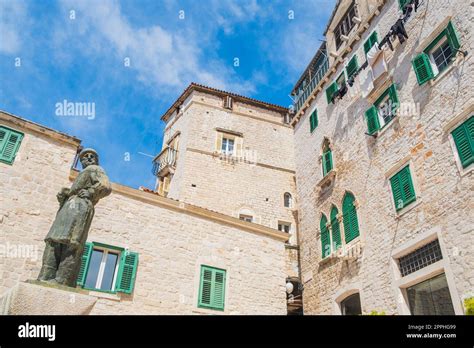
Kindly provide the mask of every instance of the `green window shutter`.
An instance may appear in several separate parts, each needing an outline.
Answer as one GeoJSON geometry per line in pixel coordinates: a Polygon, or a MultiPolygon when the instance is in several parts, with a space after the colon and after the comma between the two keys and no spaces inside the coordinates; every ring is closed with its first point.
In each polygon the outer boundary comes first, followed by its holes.
{"type": "Polygon", "coordinates": [[[354,203],[355,199],[352,194],[346,193],[343,202],[343,220],[344,228],[345,242],[348,243],[354,239],[359,236],[359,230],[357,212],[354,203]]]}
{"type": "Polygon", "coordinates": [[[136,275],[138,263],[138,253],[134,252],[126,251],[121,252],[121,260],[117,277],[116,286],[116,291],[123,292],[128,294],[132,293],[134,286],[136,275]]]}
{"type": "Polygon", "coordinates": [[[427,54],[426,53],[422,53],[418,55],[413,59],[412,63],[418,82],[419,85],[422,85],[433,78],[434,74],[432,68],[431,63],[427,54]]]}
{"type": "Polygon", "coordinates": [[[0,161],[9,164],[13,164],[16,155],[24,135],[23,133],[12,130],[5,127],[0,127],[0,161]]]}
{"type": "Polygon", "coordinates": [[[399,5],[401,10],[402,9],[403,11],[404,6],[411,0],[399,0],[399,5]]]}
{"type": "Polygon", "coordinates": [[[457,50],[461,46],[458,34],[451,21],[450,21],[447,26],[446,31],[447,38],[450,45],[452,49],[457,50]]]}
{"type": "Polygon", "coordinates": [[[337,84],[338,83],[334,82],[326,89],[326,96],[328,105],[331,101],[331,99],[335,92],[337,92],[338,88],[337,84]]]}
{"type": "Polygon", "coordinates": [[[331,251],[330,238],[329,231],[327,226],[327,219],[325,215],[323,214],[320,221],[320,227],[322,254],[322,258],[324,258],[330,255],[331,251]]]}
{"type": "Polygon", "coordinates": [[[395,206],[397,211],[400,210],[408,205],[412,202],[416,200],[416,197],[410,171],[409,166],[406,166],[396,174],[390,179],[392,190],[395,206]]]}
{"type": "Polygon", "coordinates": [[[317,111],[316,109],[311,113],[310,118],[310,131],[313,132],[314,130],[318,125],[317,111]]]}
{"type": "Polygon", "coordinates": [[[389,97],[391,101],[392,106],[392,110],[394,110],[398,109],[399,105],[399,100],[395,84],[392,84],[389,89],[389,97]]]}
{"type": "Polygon", "coordinates": [[[348,79],[350,79],[352,76],[357,70],[359,68],[358,63],[357,57],[358,56],[354,55],[347,65],[346,70],[348,79]]]}
{"type": "Polygon", "coordinates": [[[373,135],[380,127],[378,116],[378,111],[377,109],[373,104],[365,113],[368,129],[368,134],[373,135]]]}
{"type": "Polygon", "coordinates": [[[461,163],[463,168],[467,167],[474,162],[474,116],[471,116],[469,119],[454,130],[452,132],[453,139],[455,143],[461,163]]]}
{"type": "Polygon", "coordinates": [[[206,266],[201,266],[200,284],[198,304],[199,307],[205,307],[209,308],[222,310],[224,309],[225,295],[225,291],[226,271],[219,269],[206,266]]]}
{"type": "Polygon", "coordinates": [[[365,42],[364,45],[364,50],[365,54],[367,54],[374,44],[378,42],[378,38],[377,33],[378,32],[374,31],[365,42]]]}
{"type": "Polygon", "coordinates": [[[329,150],[325,152],[324,151],[322,158],[323,172],[323,176],[326,176],[328,172],[332,169],[332,152],[333,151],[329,150]]]}
{"type": "Polygon", "coordinates": [[[92,254],[93,248],[93,243],[87,242],[86,242],[84,246],[81,262],[80,269],[77,280],[77,285],[82,287],[85,283],[86,278],[89,265],[90,258],[92,254]]]}
{"type": "Polygon", "coordinates": [[[340,227],[338,219],[337,220],[338,211],[336,207],[331,208],[331,212],[330,216],[331,222],[332,236],[333,246],[336,250],[340,248],[342,244],[341,241],[340,227]]]}

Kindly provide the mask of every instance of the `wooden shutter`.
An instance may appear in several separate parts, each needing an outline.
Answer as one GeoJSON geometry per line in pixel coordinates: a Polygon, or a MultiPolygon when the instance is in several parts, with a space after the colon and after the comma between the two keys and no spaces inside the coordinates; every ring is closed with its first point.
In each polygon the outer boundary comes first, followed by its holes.
{"type": "Polygon", "coordinates": [[[134,286],[136,275],[138,263],[138,253],[134,252],[126,251],[121,252],[121,260],[117,277],[116,284],[116,291],[123,292],[128,294],[132,293],[134,286]]]}
{"type": "Polygon", "coordinates": [[[80,269],[77,280],[77,285],[83,287],[85,283],[86,278],[89,265],[90,258],[92,254],[93,248],[93,243],[87,242],[86,242],[84,246],[81,262],[80,269]]]}
{"type": "Polygon", "coordinates": [[[368,129],[368,134],[373,135],[380,127],[378,116],[378,111],[377,109],[373,104],[365,113],[368,129]]]}
{"type": "Polygon", "coordinates": [[[343,201],[343,220],[344,228],[345,242],[348,243],[354,239],[359,236],[359,230],[357,213],[356,209],[354,205],[354,197],[350,194],[346,194],[343,201]]]}
{"type": "Polygon", "coordinates": [[[24,135],[23,133],[8,129],[5,127],[0,127],[0,161],[9,164],[13,163],[19,147],[24,135]]]}
{"type": "Polygon", "coordinates": [[[216,151],[221,153],[222,149],[223,133],[221,132],[217,132],[216,141],[216,151]]]}
{"type": "Polygon", "coordinates": [[[404,6],[411,0],[399,0],[399,5],[401,10],[403,10],[404,6]]]}
{"type": "Polygon", "coordinates": [[[397,211],[403,208],[404,206],[403,198],[400,180],[398,174],[396,174],[390,179],[393,197],[395,205],[397,211]]]}
{"type": "Polygon", "coordinates": [[[331,210],[330,216],[331,222],[332,236],[332,240],[333,246],[336,250],[341,247],[341,238],[339,222],[337,218],[338,212],[337,208],[333,207],[331,210]]]}
{"type": "Polygon", "coordinates": [[[324,258],[330,255],[331,251],[330,238],[329,231],[327,226],[327,219],[325,215],[323,214],[320,221],[320,232],[322,252],[322,258],[324,258]]]}
{"type": "Polygon", "coordinates": [[[241,158],[243,155],[243,138],[238,136],[236,136],[234,140],[235,142],[235,156],[239,158],[241,158]]]}
{"type": "Polygon", "coordinates": [[[225,291],[226,271],[206,266],[201,266],[200,285],[198,304],[198,306],[203,307],[222,310],[224,309],[225,295],[225,291]]]}
{"type": "Polygon", "coordinates": [[[378,42],[378,38],[377,33],[375,30],[369,37],[364,44],[364,51],[366,55],[370,49],[371,49],[374,44],[378,42]]]}
{"type": "Polygon", "coordinates": [[[447,24],[446,33],[449,44],[453,50],[457,50],[461,46],[458,34],[451,21],[447,24]]]}
{"type": "Polygon", "coordinates": [[[358,56],[354,55],[347,65],[346,70],[348,79],[350,79],[355,72],[357,71],[358,67],[358,62],[357,57],[358,56]]]}
{"type": "Polygon", "coordinates": [[[416,200],[416,197],[410,171],[409,166],[406,166],[396,174],[390,179],[392,190],[395,206],[397,211],[402,209],[408,205],[412,202],[416,200]]]}
{"type": "Polygon", "coordinates": [[[474,116],[471,116],[468,120],[455,129],[452,133],[453,139],[455,143],[461,163],[463,168],[465,168],[474,162],[474,116]]]}
{"type": "Polygon", "coordinates": [[[327,150],[329,151],[324,152],[322,158],[323,172],[323,176],[326,176],[328,172],[332,169],[332,154],[331,150],[327,150]]]}
{"type": "Polygon", "coordinates": [[[418,82],[419,85],[422,85],[433,78],[434,74],[432,68],[431,63],[427,54],[425,53],[421,53],[413,59],[412,63],[418,82]]]}
{"type": "Polygon", "coordinates": [[[333,96],[336,91],[337,93],[338,87],[336,82],[333,82],[326,90],[326,96],[328,105],[331,101],[332,97],[333,96]]]}
{"type": "Polygon", "coordinates": [[[316,109],[311,113],[310,118],[310,131],[313,132],[314,130],[318,125],[317,111],[316,109]]]}
{"type": "Polygon", "coordinates": [[[392,114],[394,117],[396,109],[398,109],[399,105],[399,100],[395,84],[392,84],[389,88],[389,97],[391,102],[392,114]]]}

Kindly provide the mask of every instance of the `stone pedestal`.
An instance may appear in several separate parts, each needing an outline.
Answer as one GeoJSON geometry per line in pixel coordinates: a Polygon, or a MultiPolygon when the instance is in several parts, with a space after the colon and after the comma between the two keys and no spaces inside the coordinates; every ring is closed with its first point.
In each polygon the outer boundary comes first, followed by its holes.
{"type": "Polygon", "coordinates": [[[18,284],[9,290],[0,297],[0,314],[5,315],[86,315],[90,313],[98,298],[80,292],[81,290],[64,286],[35,281],[27,281],[18,284]]]}

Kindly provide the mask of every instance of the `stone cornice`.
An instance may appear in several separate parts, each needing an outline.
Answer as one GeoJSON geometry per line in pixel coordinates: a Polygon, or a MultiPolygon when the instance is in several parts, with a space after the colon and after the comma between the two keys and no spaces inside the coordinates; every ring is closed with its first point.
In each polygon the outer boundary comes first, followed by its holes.
{"type": "MultiPolygon", "coordinates": [[[[151,193],[135,189],[122,185],[116,183],[112,183],[112,192],[130,197],[131,198],[150,204],[156,205],[163,208],[190,215],[196,216],[216,222],[220,223],[252,233],[275,239],[282,242],[286,242],[289,238],[288,234],[265,226],[240,220],[237,218],[213,211],[200,207],[161,196],[151,193]]],[[[71,170],[69,178],[71,181],[75,179],[79,172],[75,169],[71,170]]]]}
{"type": "Polygon", "coordinates": [[[55,130],[38,124],[7,112],[0,110],[0,121],[8,123],[21,129],[25,129],[33,132],[42,134],[59,141],[66,143],[75,147],[80,146],[81,140],[75,137],[55,130]]]}

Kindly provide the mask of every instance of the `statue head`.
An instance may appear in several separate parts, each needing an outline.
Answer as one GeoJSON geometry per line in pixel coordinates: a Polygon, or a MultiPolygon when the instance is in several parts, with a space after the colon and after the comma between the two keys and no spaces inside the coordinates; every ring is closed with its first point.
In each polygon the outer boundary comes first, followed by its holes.
{"type": "Polygon", "coordinates": [[[87,149],[82,150],[79,155],[79,159],[82,165],[83,169],[90,165],[98,165],[99,163],[99,157],[97,153],[94,149],[90,148],[85,148],[87,149]]]}

